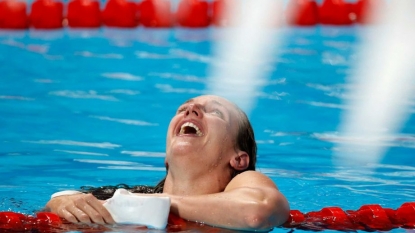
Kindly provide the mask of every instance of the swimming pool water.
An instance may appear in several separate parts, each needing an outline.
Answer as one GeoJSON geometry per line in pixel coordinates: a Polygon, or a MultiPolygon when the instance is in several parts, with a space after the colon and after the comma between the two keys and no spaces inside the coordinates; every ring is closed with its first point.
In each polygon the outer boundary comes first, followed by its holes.
{"type": "MultiPolygon", "coordinates": [[[[8,210],[30,214],[42,208],[52,194],[58,190],[77,189],[82,185],[145,184],[154,185],[165,175],[164,162],[165,137],[167,126],[177,107],[187,99],[206,92],[208,71],[215,58],[212,54],[212,43],[217,39],[214,28],[191,30],[178,28],[157,30],[145,29],[123,30],[103,28],[98,30],[74,30],[68,29],[46,32],[29,30],[20,32],[2,31],[0,35],[0,126],[2,130],[0,137],[0,174],[2,178],[0,185],[0,211],[8,210]]],[[[256,107],[249,113],[258,143],[258,170],[270,176],[289,200],[291,208],[305,212],[319,210],[327,205],[356,210],[362,205],[375,203],[387,207],[396,208],[405,202],[415,201],[415,162],[413,158],[415,150],[415,101],[411,106],[412,113],[401,133],[387,142],[391,146],[380,164],[362,164],[363,170],[355,167],[340,171],[334,166],[331,158],[337,146],[333,143],[344,105],[344,96],[349,86],[346,79],[356,58],[356,48],[359,43],[358,31],[366,29],[354,26],[350,27],[323,27],[278,29],[284,33],[284,44],[271,67],[271,77],[257,89],[255,97],[256,107]]],[[[287,232],[289,229],[277,228],[273,232],[287,232]]],[[[393,232],[404,231],[396,228],[393,232]]]]}

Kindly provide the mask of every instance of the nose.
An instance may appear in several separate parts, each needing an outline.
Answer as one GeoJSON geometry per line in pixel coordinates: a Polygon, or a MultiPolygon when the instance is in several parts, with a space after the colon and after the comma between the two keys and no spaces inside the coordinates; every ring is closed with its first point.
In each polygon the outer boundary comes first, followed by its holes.
{"type": "Polygon", "coordinates": [[[185,113],[185,116],[188,116],[193,115],[197,117],[201,117],[202,116],[202,112],[198,106],[194,104],[190,104],[187,109],[185,113]]]}

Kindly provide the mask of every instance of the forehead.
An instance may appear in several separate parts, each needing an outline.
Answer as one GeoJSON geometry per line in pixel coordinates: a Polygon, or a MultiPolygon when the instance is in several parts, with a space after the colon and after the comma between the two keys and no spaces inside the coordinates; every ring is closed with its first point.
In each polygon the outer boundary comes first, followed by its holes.
{"type": "Polygon", "coordinates": [[[204,105],[210,104],[214,104],[222,106],[228,109],[236,109],[233,103],[232,103],[226,99],[223,98],[218,96],[205,95],[203,96],[199,96],[188,100],[184,103],[191,103],[206,104],[204,105]]]}
{"type": "Polygon", "coordinates": [[[207,95],[203,95],[205,96],[199,96],[188,100],[184,103],[195,103],[203,105],[214,105],[219,106],[226,110],[227,110],[232,117],[236,117],[237,115],[237,107],[231,102],[224,98],[217,96],[207,95]]]}

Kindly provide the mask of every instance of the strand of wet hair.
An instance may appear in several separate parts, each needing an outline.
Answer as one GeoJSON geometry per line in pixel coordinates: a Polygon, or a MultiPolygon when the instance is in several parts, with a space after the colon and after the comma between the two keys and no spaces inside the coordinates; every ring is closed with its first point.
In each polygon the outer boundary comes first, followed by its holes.
{"type": "Polygon", "coordinates": [[[158,193],[162,193],[165,179],[161,180],[156,186],[140,185],[131,185],[123,184],[113,185],[109,185],[98,187],[88,186],[84,186],[80,187],[80,191],[84,193],[89,193],[96,197],[96,198],[100,200],[104,200],[108,199],[112,197],[116,191],[116,190],[121,188],[133,193],[150,194],[158,193]]]}

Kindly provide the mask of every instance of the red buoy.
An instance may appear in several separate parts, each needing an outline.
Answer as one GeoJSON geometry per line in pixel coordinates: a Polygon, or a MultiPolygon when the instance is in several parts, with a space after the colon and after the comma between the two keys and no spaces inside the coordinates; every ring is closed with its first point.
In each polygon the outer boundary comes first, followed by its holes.
{"type": "Polygon", "coordinates": [[[355,211],[348,211],[349,215],[349,216],[356,225],[361,225],[365,227],[365,229],[372,230],[376,230],[387,231],[392,229],[393,225],[388,216],[388,215],[384,209],[379,205],[371,204],[373,205],[366,205],[362,206],[359,210],[355,211]]]}
{"type": "Polygon", "coordinates": [[[400,206],[396,211],[396,217],[397,217],[404,228],[415,228],[415,202],[408,202],[410,203],[405,203],[400,206]]]}
{"type": "Polygon", "coordinates": [[[288,220],[285,222],[283,226],[287,228],[292,228],[296,227],[302,223],[303,221],[304,223],[305,217],[303,213],[302,213],[298,210],[291,210],[290,213],[288,220]]]}
{"type": "Polygon", "coordinates": [[[171,11],[171,6],[170,1],[166,0],[144,0],[137,4],[139,20],[142,25],[146,27],[172,27],[174,23],[173,20],[173,15],[171,11]]]}
{"type": "Polygon", "coordinates": [[[349,25],[353,23],[352,4],[344,2],[343,0],[324,0],[322,4],[319,8],[319,16],[320,22],[321,24],[340,25],[349,25]]]}
{"type": "Polygon", "coordinates": [[[12,231],[23,231],[25,230],[23,225],[20,219],[19,215],[13,212],[0,212],[0,229],[2,229],[12,231]]]}
{"type": "Polygon", "coordinates": [[[129,28],[136,27],[138,24],[137,7],[135,3],[124,0],[109,0],[106,5],[102,13],[102,21],[104,25],[112,27],[118,27],[129,28]]]}
{"type": "Polygon", "coordinates": [[[230,25],[229,18],[227,18],[226,11],[234,4],[234,0],[215,0],[211,3],[212,11],[212,15],[211,20],[213,25],[218,26],[228,26],[230,25]]]}
{"type": "Polygon", "coordinates": [[[198,0],[181,0],[179,4],[176,16],[177,23],[181,26],[186,27],[190,27],[194,28],[205,27],[209,26],[210,22],[210,17],[208,13],[209,9],[209,5],[206,1],[198,0]]]}
{"type": "Polygon", "coordinates": [[[39,225],[48,226],[54,226],[56,227],[61,225],[62,223],[62,222],[59,216],[55,214],[46,212],[40,212],[36,214],[37,221],[35,222],[39,225]]]}
{"type": "Polygon", "coordinates": [[[380,8],[382,8],[385,3],[384,0],[358,0],[354,5],[354,11],[356,18],[356,22],[363,24],[372,23],[374,22],[374,19],[372,15],[372,12],[379,9],[380,8]]]}
{"type": "Polygon", "coordinates": [[[95,28],[101,26],[101,15],[99,2],[94,0],[71,0],[68,5],[67,20],[69,27],[88,28],[95,28]]]}
{"type": "Polygon", "coordinates": [[[177,232],[182,231],[186,228],[187,222],[187,221],[174,214],[170,213],[168,217],[168,221],[167,232],[177,232]]]}
{"type": "Polygon", "coordinates": [[[29,17],[31,26],[35,28],[42,29],[53,29],[62,28],[63,18],[63,3],[51,0],[37,0],[32,4],[31,11],[29,17]]]}
{"type": "Polygon", "coordinates": [[[318,7],[317,3],[313,0],[291,0],[288,5],[287,8],[286,15],[287,23],[291,25],[306,26],[310,26],[315,25],[319,23],[318,8],[318,7]]]}
{"type": "Polygon", "coordinates": [[[323,208],[321,211],[323,217],[322,220],[323,223],[326,224],[328,229],[337,230],[354,229],[354,225],[353,224],[350,220],[347,214],[341,208],[337,207],[326,207],[328,208],[323,208]]]}
{"type": "MultiPolygon", "coordinates": [[[[343,231],[354,231],[359,230],[372,232],[375,231],[388,231],[392,229],[400,227],[410,229],[415,229],[415,202],[409,202],[403,204],[397,209],[384,208],[377,204],[364,205],[356,211],[350,210],[344,211],[338,207],[326,207],[318,211],[312,211],[304,214],[297,210],[291,210],[289,218],[283,225],[283,227],[290,228],[297,228],[303,230],[310,230],[314,231],[328,229],[343,231]]],[[[105,226],[96,227],[92,228],[88,225],[76,224],[72,224],[64,220],[61,220],[59,216],[53,213],[43,212],[37,213],[36,216],[27,216],[20,213],[8,212],[0,212],[0,232],[20,232],[24,231],[37,232],[54,232],[54,229],[59,229],[83,231],[93,230],[102,232],[108,230],[105,226]]],[[[171,213],[168,218],[167,232],[187,231],[196,225],[199,226],[201,224],[189,222],[171,213]]]]}
{"type": "Polygon", "coordinates": [[[21,1],[15,0],[0,0],[0,28],[7,29],[26,29],[28,26],[28,17],[26,12],[27,8],[27,7],[26,3],[21,1]]]}

